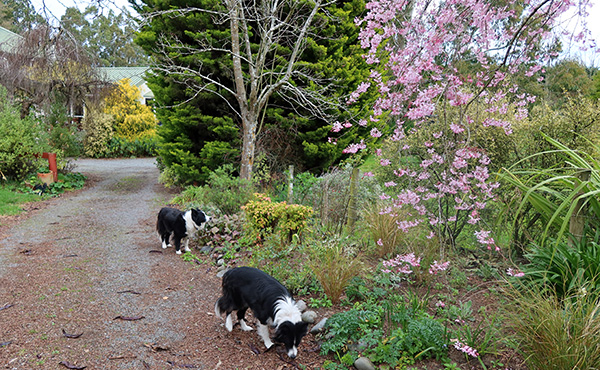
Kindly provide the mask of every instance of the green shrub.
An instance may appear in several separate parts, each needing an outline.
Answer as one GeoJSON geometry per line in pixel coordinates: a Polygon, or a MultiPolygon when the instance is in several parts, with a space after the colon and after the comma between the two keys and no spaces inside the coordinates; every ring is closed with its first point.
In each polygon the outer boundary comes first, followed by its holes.
{"type": "Polygon", "coordinates": [[[8,101],[5,90],[0,87],[0,178],[4,177],[21,180],[29,173],[43,163],[41,159],[36,159],[33,154],[39,154],[49,150],[47,139],[47,135],[43,130],[40,123],[31,116],[20,118],[20,109],[8,101]]]}
{"type": "Polygon", "coordinates": [[[563,242],[544,247],[534,245],[529,253],[524,256],[531,262],[524,267],[525,276],[524,281],[537,286],[549,287],[561,299],[571,292],[578,286],[588,286],[591,294],[600,295],[600,229],[595,234],[594,241],[588,238],[589,232],[585,232],[583,237],[579,241],[563,242]]]}
{"type": "Polygon", "coordinates": [[[367,356],[375,363],[383,363],[392,367],[400,366],[414,363],[416,358],[437,357],[443,357],[447,352],[447,341],[445,328],[439,321],[432,318],[424,311],[425,308],[415,309],[410,302],[405,302],[403,298],[398,296],[389,296],[385,299],[369,303],[357,304],[351,309],[345,312],[335,314],[327,321],[325,330],[328,340],[324,341],[321,347],[321,354],[336,353],[338,357],[349,351],[359,351],[367,356]]]}
{"type": "Polygon", "coordinates": [[[228,164],[221,167],[210,174],[205,186],[189,186],[178,196],[173,199],[172,202],[180,204],[194,205],[198,206],[203,205],[210,205],[218,209],[222,214],[229,215],[237,214],[241,211],[241,207],[249,201],[252,195],[251,186],[250,182],[233,175],[234,170],[232,165],[228,164]]]}
{"type": "Polygon", "coordinates": [[[95,158],[104,157],[108,151],[110,143],[113,137],[113,118],[108,114],[102,112],[101,108],[89,107],[82,122],[82,126],[85,134],[84,139],[84,153],[86,156],[95,158]]]}
{"type": "Polygon", "coordinates": [[[269,235],[262,244],[253,244],[248,250],[250,256],[247,262],[249,266],[259,268],[277,279],[294,294],[304,294],[319,292],[319,285],[309,265],[308,259],[310,254],[309,247],[294,243],[288,247],[282,249],[278,235],[269,235]]]}
{"type": "Polygon", "coordinates": [[[158,137],[151,135],[147,136],[143,136],[133,139],[129,139],[113,136],[107,143],[106,151],[103,156],[111,158],[118,157],[138,157],[155,156],[157,152],[159,144],[158,137]]]}
{"type": "Polygon", "coordinates": [[[305,229],[308,220],[313,214],[312,208],[300,205],[288,204],[286,202],[276,203],[272,202],[270,198],[262,194],[255,194],[255,199],[250,201],[241,208],[245,212],[247,224],[247,230],[250,240],[260,241],[270,234],[276,234],[280,236],[280,240],[283,245],[291,241],[292,236],[299,233],[305,229]]]}

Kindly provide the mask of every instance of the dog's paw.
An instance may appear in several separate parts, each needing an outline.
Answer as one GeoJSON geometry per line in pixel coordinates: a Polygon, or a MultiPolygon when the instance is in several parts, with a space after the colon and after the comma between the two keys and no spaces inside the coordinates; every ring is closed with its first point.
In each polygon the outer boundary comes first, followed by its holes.
{"type": "Polygon", "coordinates": [[[225,325],[226,329],[230,332],[231,332],[233,328],[233,324],[232,320],[231,315],[228,315],[226,318],[225,325]]]}
{"type": "Polygon", "coordinates": [[[244,320],[240,320],[240,324],[241,330],[246,331],[250,331],[255,330],[252,327],[248,326],[244,320]]]}
{"type": "Polygon", "coordinates": [[[188,247],[187,247],[183,250],[186,252],[191,252],[191,249],[188,247]]]}
{"type": "Polygon", "coordinates": [[[177,252],[175,253],[179,255],[183,253],[182,252],[181,250],[177,250],[179,251],[175,251],[177,252]]]}

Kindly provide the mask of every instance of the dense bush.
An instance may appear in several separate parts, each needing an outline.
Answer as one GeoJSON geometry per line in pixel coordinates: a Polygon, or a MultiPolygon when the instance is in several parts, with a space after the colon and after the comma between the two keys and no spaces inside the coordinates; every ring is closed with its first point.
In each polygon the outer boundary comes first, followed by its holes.
{"type": "Polygon", "coordinates": [[[210,173],[206,185],[202,186],[189,186],[177,197],[172,201],[180,204],[209,205],[219,210],[220,213],[227,215],[233,215],[241,212],[241,207],[247,203],[252,196],[252,186],[249,181],[243,180],[233,174],[234,170],[232,164],[227,164],[210,173]]]}
{"type": "Polygon", "coordinates": [[[41,159],[37,159],[33,156],[49,150],[49,147],[46,132],[42,129],[42,125],[30,115],[21,119],[19,107],[15,106],[7,99],[5,90],[0,87],[0,178],[3,174],[6,178],[21,179],[36,168],[42,163],[41,159]]]}
{"type": "Polygon", "coordinates": [[[250,240],[260,241],[270,234],[275,234],[279,235],[282,245],[286,242],[291,241],[292,236],[301,232],[306,228],[307,222],[313,213],[312,209],[301,205],[291,204],[284,202],[272,202],[270,198],[262,194],[255,194],[256,199],[251,200],[245,205],[242,208],[246,216],[247,230],[250,240]]]}
{"type": "Polygon", "coordinates": [[[106,151],[103,156],[106,157],[136,157],[155,156],[159,146],[159,142],[157,136],[146,136],[137,138],[132,140],[114,136],[111,138],[107,144],[106,151]]]}
{"type": "Polygon", "coordinates": [[[108,150],[108,146],[113,137],[113,119],[109,114],[103,113],[101,108],[97,107],[88,107],[86,114],[82,122],[82,126],[85,134],[84,139],[84,154],[89,157],[95,157],[93,158],[103,157],[108,150]]]}
{"type": "Polygon", "coordinates": [[[122,79],[106,99],[104,112],[113,116],[114,120],[114,132],[117,137],[132,141],[143,137],[156,136],[157,119],[149,106],[141,104],[141,93],[139,89],[131,84],[129,79],[122,79]]]}

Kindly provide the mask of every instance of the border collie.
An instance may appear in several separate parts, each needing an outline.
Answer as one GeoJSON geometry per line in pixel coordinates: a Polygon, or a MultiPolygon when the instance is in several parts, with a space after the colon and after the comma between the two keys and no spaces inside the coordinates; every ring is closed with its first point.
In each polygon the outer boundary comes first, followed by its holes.
{"type": "Polygon", "coordinates": [[[299,343],[307,332],[308,324],[302,321],[300,312],[292,296],[282,284],[274,278],[260,270],[249,267],[237,267],[226,272],[223,277],[222,284],[223,295],[215,302],[215,314],[220,317],[222,312],[226,313],[225,327],[231,333],[233,326],[231,315],[233,311],[237,311],[237,316],[241,329],[245,331],[253,330],[246,323],[244,318],[246,312],[249,307],[259,322],[257,331],[268,350],[273,344],[269,335],[269,326],[276,328],[274,341],[285,345],[288,356],[293,359],[297,356],[299,343]]]}
{"type": "Polygon", "coordinates": [[[162,243],[162,248],[171,247],[170,238],[172,234],[177,254],[181,254],[180,246],[183,239],[185,243],[184,251],[189,252],[189,238],[199,229],[205,225],[211,218],[198,209],[192,209],[184,212],[170,207],[165,207],[159,210],[156,228],[162,243]]]}

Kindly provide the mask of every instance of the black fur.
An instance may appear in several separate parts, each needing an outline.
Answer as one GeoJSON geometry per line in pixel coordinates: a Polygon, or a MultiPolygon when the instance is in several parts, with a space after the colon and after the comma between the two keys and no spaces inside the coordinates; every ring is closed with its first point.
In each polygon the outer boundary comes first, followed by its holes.
{"type": "MultiPolygon", "coordinates": [[[[247,309],[251,309],[254,315],[263,326],[274,326],[276,330],[274,341],[285,345],[288,355],[294,359],[297,352],[297,347],[303,337],[307,333],[308,325],[301,320],[301,314],[296,306],[292,296],[289,292],[281,283],[271,276],[258,269],[249,267],[240,267],[229,270],[224,274],[222,284],[223,295],[216,301],[215,310],[218,316],[225,312],[228,317],[233,311],[237,311],[237,318],[242,323],[247,309]],[[282,301],[292,304],[283,304],[278,311],[277,304],[282,301]]],[[[268,341],[263,337],[266,346],[270,347],[268,341]]]]}
{"type": "Polygon", "coordinates": [[[188,245],[191,234],[199,229],[205,223],[209,221],[210,217],[206,216],[200,209],[194,209],[187,211],[182,211],[168,207],[164,207],[159,211],[158,215],[156,228],[162,243],[163,249],[170,245],[170,238],[172,234],[177,255],[180,254],[181,241],[185,240],[185,250],[189,251],[188,245]],[[188,211],[191,217],[187,220],[185,216],[188,211]]]}

